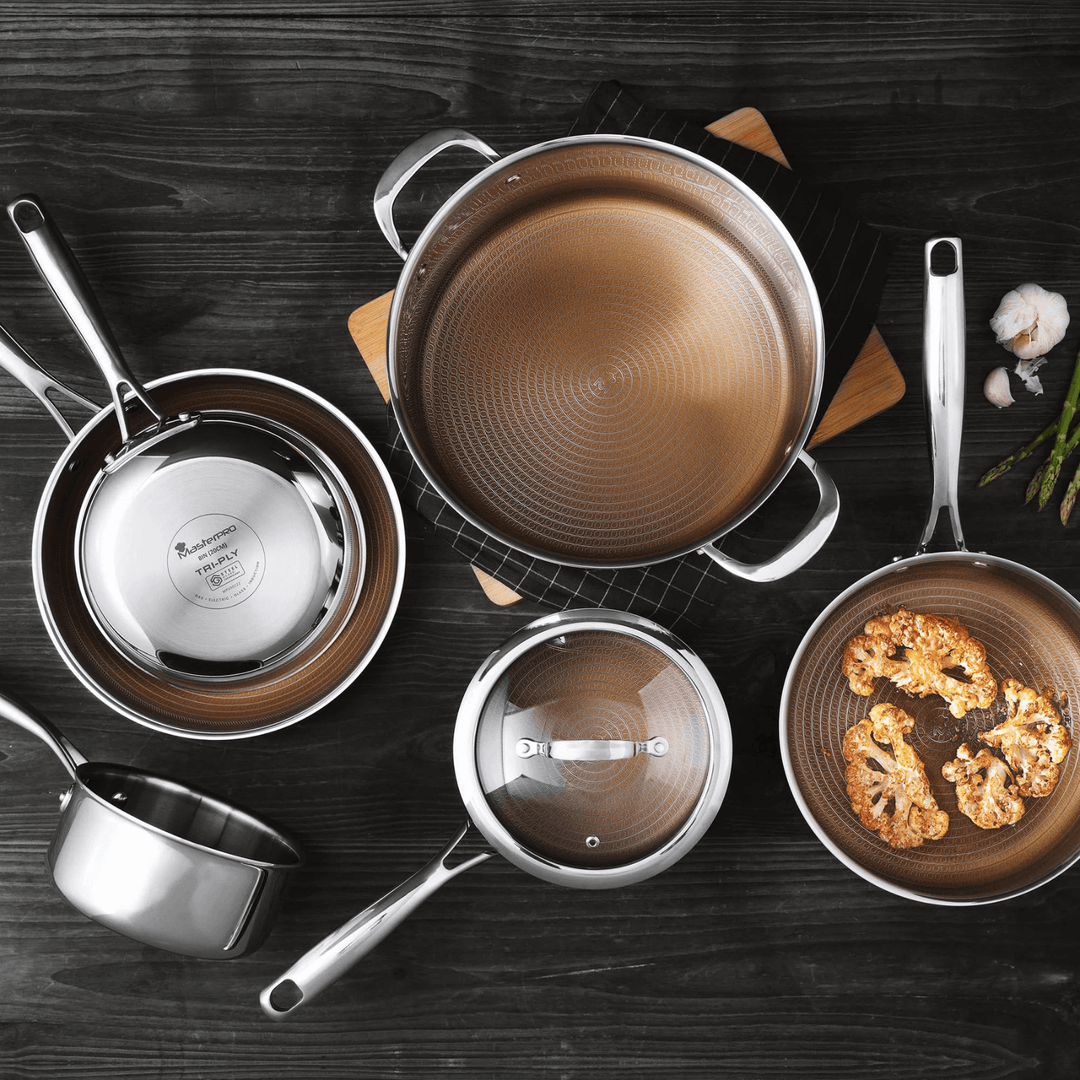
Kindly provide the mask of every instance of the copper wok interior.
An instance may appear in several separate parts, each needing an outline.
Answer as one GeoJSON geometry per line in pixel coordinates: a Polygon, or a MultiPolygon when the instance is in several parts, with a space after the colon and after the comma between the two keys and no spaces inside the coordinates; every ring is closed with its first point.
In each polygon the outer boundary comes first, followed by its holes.
{"type": "Polygon", "coordinates": [[[1025,800],[1026,813],[1014,826],[983,831],[958,810],[952,786],[941,777],[941,766],[964,740],[979,748],[978,734],[1005,719],[1004,698],[989,709],[975,709],[958,721],[939,697],[913,698],[884,679],[876,680],[873,696],[853,694],[840,670],[845,645],[871,617],[903,608],[953,617],[986,646],[988,663],[998,680],[1011,676],[1034,688],[1053,687],[1063,719],[1078,742],[1073,719],[1080,699],[1080,605],[1050,580],[1011,561],[963,552],[916,556],[875,573],[838,598],[811,629],[793,663],[783,698],[781,742],[790,782],[806,818],[834,855],[884,888],[914,898],[943,903],[977,903],[1003,899],[1032,889],[1076,861],[1080,854],[1080,748],[1075,744],[1061,766],[1060,782],[1049,797],[1025,800]],[[923,761],[938,805],[950,815],[946,837],[907,851],[897,851],[861,825],[847,800],[842,734],[881,701],[893,702],[915,718],[915,730],[907,737],[923,761]]]}
{"type": "MultiPolygon", "coordinates": [[[[340,588],[349,592],[361,590],[357,604],[341,604],[306,646],[281,666],[214,686],[173,673],[166,678],[139,667],[120,654],[99,630],[80,593],[75,552],[79,510],[107,455],[120,447],[119,430],[108,409],[84,428],[59,463],[39,511],[35,534],[35,568],[40,602],[55,645],[81,680],[124,715],[171,733],[203,738],[248,736],[290,723],[313,711],[350,682],[380,642],[398,599],[403,557],[395,503],[377,465],[351,427],[296,388],[253,374],[206,370],[151,383],[155,401],[170,416],[186,411],[250,413],[277,423],[303,436],[333,462],[357,501],[365,532],[367,559],[340,588]]],[[[151,417],[139,407],[130,413],[133,431],[151,423],[151,417]]],[[[356,522],[342,521],[342,528],[356,530],[356,522]]]]}
{"type": "Polygon", "coordinates": [[[639,565],[697,549],[752,513],[788,470],[806,437],[822,378],[815,326],[816,295],[790,238],[768,210],[719,173],[660,144],[600,143],[567,139],[512,158],[430,224],[411,255],[391,313],[389,349],[395,408],[409,447],[432,482],[465,516],[518,549],[558,562],[588,566],[639,565]]]}

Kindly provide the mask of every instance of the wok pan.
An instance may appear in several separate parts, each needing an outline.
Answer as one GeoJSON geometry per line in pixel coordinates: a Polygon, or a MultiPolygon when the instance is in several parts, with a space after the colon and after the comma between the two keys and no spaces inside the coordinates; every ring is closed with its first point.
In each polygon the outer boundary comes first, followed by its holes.
{"type": "MultiPolygon", "coordinates": [[[[255,734],[297,721],[342,691],[374,656],[396,607],[404,571],[403,524],[394,488],[374,449],[344,415],[300,386],[262,374],[234,369],[205,369],[163,379],[144,389],[131,375],[73,256],[37,199],[24,195],[7,208],[36,265],[108,381],[114,405],[97,413],[76,435],[60,416],[69,444],[53,471],[38,506],[32,558],[38,604],[57,650],[84,684],[119,713],[160,730],[200,738],[228,738],[255,734]]],[[[90,405],[43,371],[6,333],[0,340],[0,361],[59,418],[50,391],[90,405]]]]}
{"type": "Polygon", "coordinates": [[[621,612],[601,609],[560,612],[525,626],[484,662],[469,684],[458,711],[453,750],[455,774],[468,819],[453,840],[426,867],[316,945],[260,995],[264,1012],[274,1020],[283,1019],[346,972],[438,888],[460,873],[497,853],[534,876],[565,886],[588,889],[610,888],[646,880],[684,856],[712,824],[725,793],[731,769],[731,736],[726,707],[708,670],[682,642],[653,622],[621,612]],[[479,853],[454,852],[470,836],[487,842],[479,853]]]}
{"type": "Polygon", "coordinates": [[[989,709],[974,708],[958,721],[938,696],[912,698],[883,678],[876,680],[872,697],[853,694],[840,670],[845,647],[869,619],[900,609],[945,616],[959,623],[986,646],[987,662],[998,679],[1013,677],[1038,691],[1052,687],[1064,720],[1070,723],[1080,698],[1080,605],[1069,593],[1040,573],[1010,560],[967,550],[959,522],[957,493],[964,385],[964,314],[961,240],[949,236],[929,241],[925,253],[926,300],[924,373],[934,483],[930,511],[917,554],[871,573],[837,597],[809,629],[796,653],[786,679],[780,712],[780,743],[787,777],[799,809],[819,839],[841,862],[873,884],[901,896],[928,903],[959,905],[1000,901],[1033,890],[1080,859],[1080,774],[1075,747],[1064,760],[1057,788],[1048,797],[1026,800],[1026,812],[1014,825],[984,830],[959,811],[953,785],[942,778],[942,764],[953,759],[961,742],[978,747],[978,734],[1003,721],[1006,711],[1000,699],[989,709]],[[846,730],[863,719],[877,702],[892,702],[916,719],[908,740],[921,758],[938,806],[950,815],[946,836],[907,850],[895,850],[859,822],[847,797],[842,739],[846,730]],[[956,551],[928,552],[941,509],[948,510],[956,551]],[[955,259],[951,273],[932,268],[932,259],[951,249],[955,259]]]}
{"type": "Polygon", "coordinates": [[[570,137],[534,146],[503,158],[468,132],[445,128],[418,139],[392,162],[375,191],[375,218],[404,263],[389,313],[387,351],[390,400],[407,446],[435,490],[468,521],[510,547],[550,562],[589,568],[642,566],[700,551],[737,576],[767,581],[790,573],[811,558],[829,536],[839,511],[836,487],[804,450],[822,389],[824,341],[819,297],[797,245],[772,210],[742,182],[707,159],[668,144],[627,136],[570,137]],[[817,480],[819,503],[810,521],[782,552],[761,564],[743,564],[718,551],[715,542],[760,507],[798,460],[817,480]],[[447,147],[470,147],[492,162],[439,209],[408,253],[393,222],[394,201],[419,167],[447,147]]]}

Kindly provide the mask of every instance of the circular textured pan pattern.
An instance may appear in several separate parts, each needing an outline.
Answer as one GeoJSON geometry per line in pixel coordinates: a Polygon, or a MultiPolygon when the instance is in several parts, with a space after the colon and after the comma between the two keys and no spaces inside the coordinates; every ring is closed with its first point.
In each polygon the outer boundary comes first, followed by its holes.
{"type": "MultiPolygon", "coordinates": [[[[315,710],[347,686],[374,654],[397,607],[404,567],[400,506],[370,447],[344,418],[299,387],[250,372],[195,372],[150,384],[154,400],[168,416],[187,411],[248,413],[269,419],[302,435],[336,467],[358,505],[366,540],[366,565],[354,567],[355,580],[344,581],[340,588],[359,593],[357,604],[341,604],[339,623],[326,626],[314,643],[283,666],[225,683],[213,684],[151,674],[125,659],[103,636],[86,607],[79,586],[75,557],[78,513],[106,455],[119,449],[119,433],[110,411],[101,414],[80,431],[54,471],[39,509],[35,532],[34,554],[39,603],[54,642],[71,669],[91,690],[124,716],[170,733],[199,738],[228,738],[253,735],[292,723],[315,710]]],[[[150,422],[149,413],[132,412],[133,431],[150,422]]]]}
{"type": "Polygon", "coordinates": [[[510,166],[469,199],[415,255],[422,265],[407,285],[392,347],[405,429],[424,469],[460,509],[512,545],[550,559],[587,565],[633,565],[702,547],[747,514],[781,477],[800,443],[819,382],[809,293],[781,236],[749,200],[714,173],[657,151],[605,146],[602,160],[594,147],[571,145],[510,166]]]}
{"type": "Polygon", "coordinates": [[[902,894],[944,903],[975,903],[1001,899],[1035,887],[1080,858],[1080,746],[1074,745],[1062,765],[1058,788],[1047,798],[1026,800],[1026,812],[1015,826],[983,831],[958,810],[953,786],[941,776],[941,767],[964,741],[980,749],[978,733],[996,725],[1007,715],[1003,695],[989,709],[970,710],[963,719],[954,719],[941,697],[913,698],[884,678],[877,680],[871,697],[853,694],[840,670],[846,644],[873,616],[905,609],[953,618],[986,646],[988,663],[998,681],[1011,676],[1036,689],[1050,687],[1075,744],[1080,741],[1072,721],[1080,698],[1080,610],[1075,600],[1044,577],[1008,561],[963,553],[917,556],[876,573],[836,600],[808,633],[788,675],[781,715],[781,740],[789,780],[808,822],[838,857],[863,870],[875,883],[902,894]],[[842,743],[844,732],[882,701],[894,703],[915,718],[915,729],[907,738],[924,763],[938,806],[950,815],[947,836],[906,851],[895,850],[861,825],[847,798],[842,743]]]}
{"type": "Polygon", "coordinates": [[[478,729],[478,747],[491,746],[491,752],[477,754],[487,800],[505,828],[539,857],[582,868],[624,865],[646,857],[678,833],[698,805],[707,780],[712,749],[701,699],[690,677],[654,646],[615,631],[582,630],[539,644],[518,658],[502,677],[478,729]],[[669,745],[666,755],[601,761],[533,758],[524,766],[511,750],[522,735],[544,742],[551,740],[644,740],[663,736],[669,745]]]}

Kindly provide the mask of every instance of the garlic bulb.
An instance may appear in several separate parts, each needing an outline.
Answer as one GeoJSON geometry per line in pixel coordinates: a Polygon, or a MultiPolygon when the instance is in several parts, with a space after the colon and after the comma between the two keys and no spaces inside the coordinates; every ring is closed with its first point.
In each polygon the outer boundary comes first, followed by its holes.
{"type": "Polygon", "coordinates": [[[998,342],[1021,359],[1033,359],[1047,353],[1063,338],[1070,321],[1067,305],[1061,294],[1051,292],[1034,283],[1025,283],[1004,295],[990,323],[998,342]]]}
{"type": "Polygon", "coordinates": [[[1014,402],[1009,385],[1009,374],[1007,368],[1002,366],[991,371],[984,382],[984,395],[989,402],[999,408],[1007,407],[1014,402]]]}

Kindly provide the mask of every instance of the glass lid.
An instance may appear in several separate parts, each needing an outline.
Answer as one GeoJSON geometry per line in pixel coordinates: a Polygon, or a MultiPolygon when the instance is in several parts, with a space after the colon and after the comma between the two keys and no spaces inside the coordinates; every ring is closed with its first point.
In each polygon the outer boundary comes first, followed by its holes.
{"type": "Polygon", "coordinates": [[[676,836],[691,817],[708,783],[713,749],[706,708],[693,680],[676,661],[650,643],[615,629],[582,629],[543,639],[508,666],[487,696],[476,731],[477,770],[484,798],[501,825],[520,843],[540,857],[571,867],[594,868],[620,866],[646,857],[676,836]]]}

